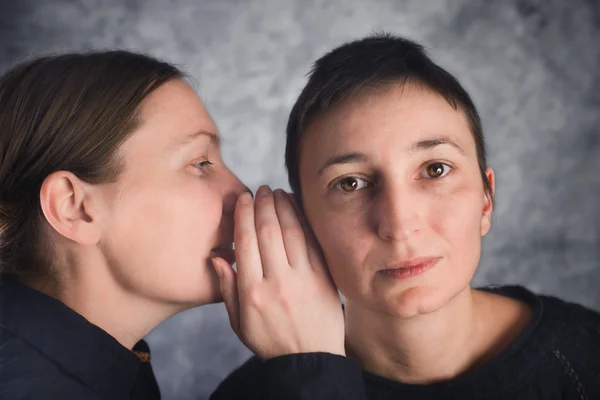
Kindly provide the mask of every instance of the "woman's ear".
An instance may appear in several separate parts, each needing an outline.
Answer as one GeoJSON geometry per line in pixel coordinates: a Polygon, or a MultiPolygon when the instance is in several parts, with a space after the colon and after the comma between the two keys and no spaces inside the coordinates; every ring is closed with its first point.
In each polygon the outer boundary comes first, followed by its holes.
{"type": "Polygon", "coordinates": [[[43,214],[48,222],[56,232],[69,239],[82,245],[94,245],[99,241],[101,232],[99,221],[99,215],[96,205],[95,193],[92,189],[92,185],[85,182],[69,171],[57,171],[47,176],[43,183],[40,192],[40,201],[43,214]]]}
{"type": "Polygon", "coordinates": [[[492,214],[494,206],[493,199],[495,191],[495,174],[492,168],[488,167],[485,172],[488,180],[490,184],[491,194],[484,190],[484,198],[481,221],[481,235],[484,236],[488,233],[491,227],[492,214]]]}

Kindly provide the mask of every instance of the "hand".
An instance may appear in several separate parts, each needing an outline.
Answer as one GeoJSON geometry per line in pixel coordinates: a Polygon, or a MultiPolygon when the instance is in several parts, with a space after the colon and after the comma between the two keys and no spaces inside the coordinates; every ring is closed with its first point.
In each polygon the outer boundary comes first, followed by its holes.
{"type": "Polygon", "coordinates": [[[237,272],[222,258],[212,259],[220,279],[220,287],[229,316],[231,326],[242,342],[260,358],[267,359],[293,353],[323,352],[344,355],[344,319],[339,296],[330,276],[317,243],[307,226],[300,221],[299,214],[289,195],[282,190],[271,191],[267,186],[259,188],[254,205],[250,193],[241,194],[236,204],[234,238],[237,268],[237,272]]]}

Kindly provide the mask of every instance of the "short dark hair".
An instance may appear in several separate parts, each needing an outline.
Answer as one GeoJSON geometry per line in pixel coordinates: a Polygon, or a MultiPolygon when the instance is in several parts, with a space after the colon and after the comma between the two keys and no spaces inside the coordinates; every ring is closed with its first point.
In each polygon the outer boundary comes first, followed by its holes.
{"type": "Polygon", "coordinates": [[[59,170],[70,171],[83,180],[92,183],[114,182],[122,168],[117,155],[118,148],[141,123],[140,104],[151,92],[167,81],[184,76],[176,67],[148,56],[124,51],[106,51],[102,52],[76,53],[49,56],[22,63],[0,76],[0,274],[45,275],[51,264],[51,246],[46,238],[39,196],[42,183],[48,175],[59,170]]]}
{"type": "Polygon", "coordinates": [[[485,143],[479,114],[469,95],[454,76],[433,62],[428,56],[422,45],[408,39],[387,33],[382,33],[346,43],[336,48],[319,59],[315,62],[309,75],[309,79],[292,109],[288,120],[285,159],[289,183],[299,202],[302,198],[299,171],[300,149],[301,138],[311,122],[324,115],[336,105],[366,91],[397,84],[413,84],[429,90],[440,95],[452,106],[465,114],[474,138],[479,166],[486,193],[493,202],[493,190],[485,172],[487,167],[485,143]]]}

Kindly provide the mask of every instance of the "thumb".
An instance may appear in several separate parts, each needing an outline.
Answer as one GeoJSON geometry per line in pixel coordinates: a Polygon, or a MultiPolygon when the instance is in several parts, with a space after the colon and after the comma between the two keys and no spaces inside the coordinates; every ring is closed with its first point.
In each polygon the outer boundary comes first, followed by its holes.
{"type": "Polygon", "coordinates": [[[240,336],[239,325],[240,327],[239,303],[237,287],[237,274],[231,265],[223,259],[219,257],[212,258],[213,265],[220,280],[220,290],[229,316],[230,324],[236,335],[240,336]]]}

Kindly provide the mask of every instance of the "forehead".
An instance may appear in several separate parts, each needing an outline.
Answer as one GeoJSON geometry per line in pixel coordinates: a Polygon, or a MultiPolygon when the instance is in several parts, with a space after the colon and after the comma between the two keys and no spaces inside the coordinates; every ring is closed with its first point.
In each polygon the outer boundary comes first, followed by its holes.
{"type": "Polygon", "coordinates": [[[141,109],[142,121],[163,122],[168,121],[169,124],[175,126],[195,124],[211,124],[211,128],[214,127],[214,123],[199,97],[193,89],[181,79],[175,79],[165,83],[158,88],[147,97],[142,104],[141,109]]]}
{"type": "Polygon", "coordinates": [[[137,130],[127,142],[124,147],[143,147],[149,150],[158,150],[166,148],[176,149],[176,147],[187,142],[199,132],[217,132],[214,122],[194,90],[182,80],[176,79],[162,85],[149,95],[143,102],[140,108],[141,123],[137,130]]]}
{"type": "Polygon", "coordinates": [[[469,152],[475,153],[474,142],[467,118],[463,112],[454,108],[445,98],[429,90],[413,85],[394,85],[387,88],[367,92],[334,106],[331,110],[315,119],[308,127],[301,141],[301,149],[311,148],[311,152],[301,151],[301,161],[306,153],[326,157],[336,152],[364,150],[383,151],[401,146],[406,148],[416,141],[444,137],[450,138],[469,152]]]}

